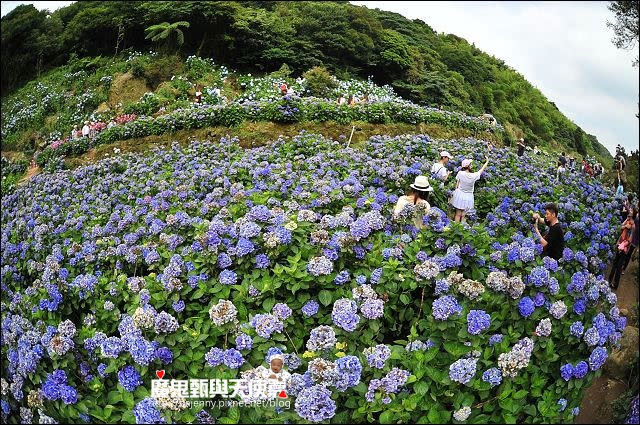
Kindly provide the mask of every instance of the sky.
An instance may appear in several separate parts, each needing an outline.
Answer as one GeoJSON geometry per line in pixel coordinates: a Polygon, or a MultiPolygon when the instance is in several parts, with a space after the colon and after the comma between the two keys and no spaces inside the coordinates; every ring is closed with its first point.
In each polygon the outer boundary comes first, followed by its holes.
{"type": "Polygon", "coordinates": [[[638,46],[632,51],[617,49],[611,42],[614,32],[605,25],[607,20],[614,21],[613,14],[607,10],[607,2],[410,2],[351,1],[355,4],[399,13],[410,19],[421,19],[439,33],[450,33],[462,37],[483,51],[503,60],[536,87],[570,119],[588,133],[594,135],[613,155],[618,142],[628,151],[638,149],[639,119],[634,115],[638,112],[639,68],[631,65],[638,52],[638,46]]]}
{"type": "MultiPolygon", "coordinates": [[[[353,4],[400,13],[410,19],[419,18],[438,32],[451,33],[464,38],[485,52],[503,60],[536,87],[570,119],[588,133],[594,135],[613,154],[618,143],[625,147],[627,152],[638,148],[639,119],[634,115],[638,112],[639,68],[630,66],[639,48],[629,51],[618,49],[611,43],[613,31],[605,26],[607,20],[614,21],[613,14],[607,10],[607,2],[475,2],[352,1],[353,4]]],[[[54,10],[72,3],[71,1],[2,1],[2,17],[19,4],[30,3],[41,9],[54,10]]]]}

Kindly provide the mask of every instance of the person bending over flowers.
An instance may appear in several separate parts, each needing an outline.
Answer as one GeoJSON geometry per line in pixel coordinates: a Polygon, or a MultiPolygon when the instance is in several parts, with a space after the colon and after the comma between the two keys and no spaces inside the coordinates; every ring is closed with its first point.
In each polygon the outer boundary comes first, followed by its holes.
{"type": "Polygon", "coordinates": [[[430,194],[433,190],[427,177],[422,175],[416,177],[414,183],[410,185],[412,190],[410,194],[399,197],[393,211],[393,218],[397,219],[406,205],[413,205],[422,209],[422,213],[414,215],[414,225],[419,229],[423,228],[424,226],[422,219],[423,214],[429,211],[430,205],[428,201],[430,194]]]}

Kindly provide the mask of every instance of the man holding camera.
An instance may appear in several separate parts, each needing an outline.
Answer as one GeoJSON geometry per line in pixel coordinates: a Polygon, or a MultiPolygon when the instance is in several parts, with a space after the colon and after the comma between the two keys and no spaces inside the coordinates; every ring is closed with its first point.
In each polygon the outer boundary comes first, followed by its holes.
{"type": "Polygon", "coordinates": [[[550,203],[546,205],[544,219],[542,219],[538,213],[534,213],[532,218],[534,230],[540,240],[543,247],[542,257],[547,256],[558,260],[562,257],[564,248],[564,234],[560,223],[557,217],[558,211],[556,204],[550,203]],[[538,224],[545,224],[550,228],[543,237],[538,228],[538,224]]]}

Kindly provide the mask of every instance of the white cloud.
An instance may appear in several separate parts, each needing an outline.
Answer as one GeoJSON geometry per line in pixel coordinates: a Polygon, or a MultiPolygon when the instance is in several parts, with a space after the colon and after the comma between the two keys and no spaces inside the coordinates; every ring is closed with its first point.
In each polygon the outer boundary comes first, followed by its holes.
{"type": "Polygon", "coordinates": [[[613,20],[613,14],[607,10],[607,2],[395,2],[355,1],[354,4],[400,13],[411,19],[421,19],[436,31],[458,35],[487,53],[503,60],[536,87],[570,119],[588,133],[596,135],[601,143],[613,153],[618,142],[628,150],[638,149],[638,119],[634,116],[638,111],[638,69],[630,66],[638,51],[626,51],[615,48],[611,42],[612,32],[606,25],[606,20],[613,20]]]}

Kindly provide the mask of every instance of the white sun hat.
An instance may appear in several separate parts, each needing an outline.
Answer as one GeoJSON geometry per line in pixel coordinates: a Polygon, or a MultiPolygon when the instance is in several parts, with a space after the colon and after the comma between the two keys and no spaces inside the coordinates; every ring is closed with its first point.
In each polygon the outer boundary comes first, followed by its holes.
{"type": "Polygon", "coordinates": [[[416,177],[414,183],[410,185],[410,187],[416,190],[431,192],[433,189],[431,186],[427,177],[423,175],[421,175],[416,177]]]}
{"type": "Polygon", "coordinates": [[[461,167],[464,168],[468,167],[471,164],[472,160],[473,159],[466,159],[462,161],[461,167]]]}
{"type": "Polygon", "coordinates": [[[446,150],[441,152],[440,151],[440,155],[441,159],[443,157],[448,157],[450,160],[452,157],[452,155],[448,152],[446,150]]]}
{"type": "Polygon", "coordinates": [[[284,359],[283,355],[279,354],[276,353],[276,354],[271,355],[269,359],[269,363],[270,363],[274,360],[278,359],[282,361],[284,361],[284,359]]]}

